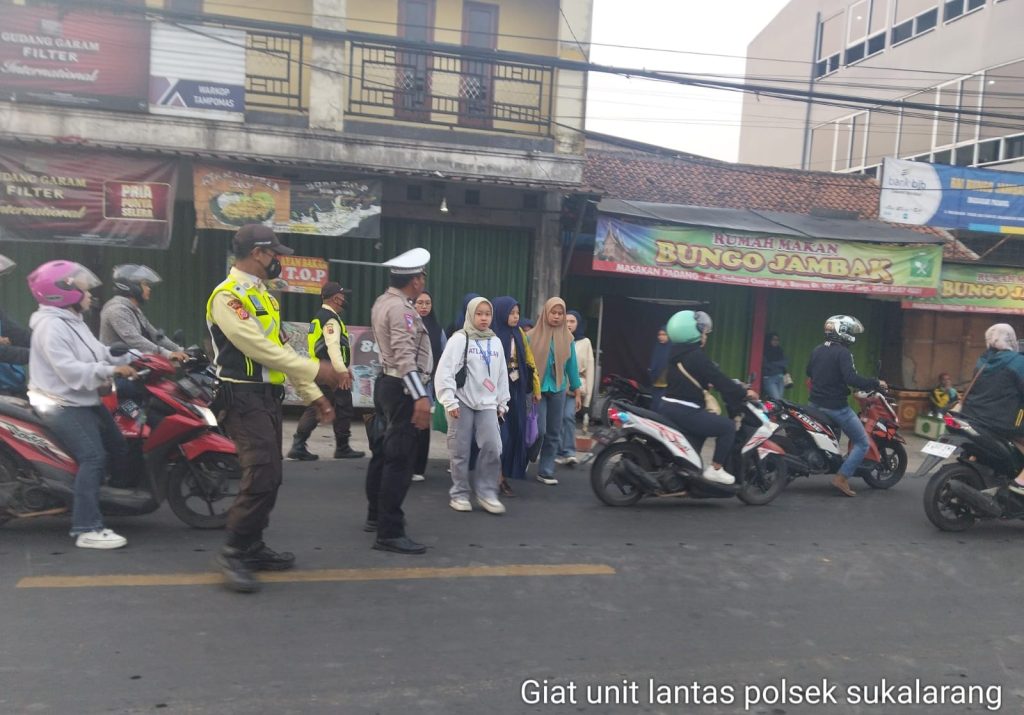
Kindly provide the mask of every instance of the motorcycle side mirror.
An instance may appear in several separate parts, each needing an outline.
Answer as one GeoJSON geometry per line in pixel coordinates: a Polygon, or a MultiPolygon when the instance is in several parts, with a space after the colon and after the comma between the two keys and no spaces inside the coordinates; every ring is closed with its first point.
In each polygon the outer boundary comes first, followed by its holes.
{"type": "Polygon", "coordinates": [[[115,343],[108,347],[111,354],[116,357],[120,357],[128,353],[131,348],[127,344],[121,343],[115,343]]]}
{"type": "Polygon", "coordinates": [[[180,328],[174,332],[171,337],[171,341],[178,345],[182,345],[184,342],[184,331],[180,328]]]}

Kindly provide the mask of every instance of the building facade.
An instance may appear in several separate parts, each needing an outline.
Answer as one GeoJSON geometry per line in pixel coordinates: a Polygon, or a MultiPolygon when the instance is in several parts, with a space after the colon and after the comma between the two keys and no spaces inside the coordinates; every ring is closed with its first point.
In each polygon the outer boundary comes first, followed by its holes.
{"type": "Polygon", "coordinates": [[[1024,53],[1016,36],[1024,25],[1024,3],[1017,0],[792,0],[748,46],[746,81],[803,90],[811,97],[812,104],[749,94],[744,99],[740,162],[824,171],[878,174],[883,157],[892,156],[949,165],[996,167],[1006,170],[1024,170],[1024,53]],[[860,107],[835,95],[869,99],[860,107]]]}
{"type": "MultiPolygon", "coordinates": [[[[593,0],[254,0],[246,3],[187,0],[48,3],[0,0],[0,151],[17,151],[24,168],[43,156],[163,159],[176,165],[168,240],[157,250],[86,232],[60,243],[37,231],[31,240],[0,225],[3,252],[19,262],[19,277],[0,285],[3,302],[25,314],[31,307],[21,278],[39,262],[58,256],[83,261],[103,277],[118,263],[141,262],[158,269],[176,299],[152,305],[158,324],[184,328],[191,341],[201,336],[203,294],[222,276],[231,225],[203,222],[211,207],[195,185],[207,166],[264,182],[319,187],[342,179],[378,187],[379,227],[362,237],[320,236],[293,203],[270,222],[304,255],[331,260],[330,278],[355,287],[350,320],[367,320],[372,299],[385,286],[386,274],[372,266],[415,244],[432,250],[435,303],[446,314],[467,291],[514,293],[531,306],[558,291],[559,217],[562,194],[582,183],[586,75],[558,69],[558,59],[583,60],[588,56],[593,0]]],[[[316,298],[287,294],[284,307],[294,320],[306,320],[316,298]]],[[[31,172],[7,170],[3,193],[28,191],[13,186],[31,172]]]]}

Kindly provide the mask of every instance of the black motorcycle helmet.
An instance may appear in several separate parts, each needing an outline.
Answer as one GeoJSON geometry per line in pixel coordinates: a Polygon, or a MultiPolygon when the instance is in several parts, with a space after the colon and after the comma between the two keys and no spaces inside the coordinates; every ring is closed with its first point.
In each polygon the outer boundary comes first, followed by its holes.
{"type": "Polygon", "coordinates": [[[112,275],[112,282],[118,294],[132,298],[141,303],[145,302],[143,287],[144,283],[151,286],[162,281],[161,277],[152,269],[145,265],[125,264],[114,267],[112,275]]]}

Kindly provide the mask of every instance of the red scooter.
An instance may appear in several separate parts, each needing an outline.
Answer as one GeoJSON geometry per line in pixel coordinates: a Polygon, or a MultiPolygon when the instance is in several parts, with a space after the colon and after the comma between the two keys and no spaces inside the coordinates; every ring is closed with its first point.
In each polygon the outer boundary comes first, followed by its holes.
{"type": "MultiPolygon", "coordinates": [[[[204,395],[198,394],[187,373],[180,376],[169,360],[157,355],[140,355],[132,363],[138,372],[138,382],[145,395],[139,401],[119,399],[115,391],[102,399],[128,443],[128,464],[121,473],[111,474],[100,490],[100,510],[107,515],[143,515],[155,511],[166,499],[175,515],[191,527],[207,529],[222,528],[226,523],[228,510],[239,490],[241,471],[234,443],[223,435],[204,395]]],[[[73,499],[73,482],[79,466],[47,429],[27,401],[0,396],[0,524],[12,519],[59,514],[70,510],[73,499]]]]}
{"type": "MultiPolygon", "coordinates": [[[[847,455],[841,450],[838,425],[826,414],[808,405],[799,405],[783,400],[777,400],[766,403],[771,419],[781,427],[773,439],[785,452],[790,475],[794,477],[836,473],[847,455]]],[[[862,464],[856,473],[873,489],[888,489],[898,483],[905,474],[908,461],[904,438],[899,433],[900,426],[894,404],[880,391],[854,393],[860,408],[859,416],[868,436],[869,447],[862,464]]]]}

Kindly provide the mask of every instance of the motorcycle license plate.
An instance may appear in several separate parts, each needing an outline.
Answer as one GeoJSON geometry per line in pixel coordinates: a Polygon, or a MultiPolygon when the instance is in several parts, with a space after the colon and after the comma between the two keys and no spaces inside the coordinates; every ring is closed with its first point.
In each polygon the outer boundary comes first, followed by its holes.
{"type": "Polygon", "coordinates": [[[921,450],[921,452],[931,455],[943,458],[947,458],[957,451],[957,446],[953,444],[949,444],[935,441],[928,441],[921,450]]]}

